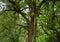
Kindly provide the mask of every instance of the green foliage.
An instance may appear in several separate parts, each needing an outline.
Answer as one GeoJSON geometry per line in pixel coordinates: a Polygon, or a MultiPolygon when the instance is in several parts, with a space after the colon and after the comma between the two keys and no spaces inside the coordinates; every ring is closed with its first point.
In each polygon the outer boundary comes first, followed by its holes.
{"type": "MultiPolygon", "coordinates": [[[[36,10],[32,10],[35,9],[33,5],[32,7],[32,3],[34,6],[36,3],[37,6],[40,5],[41,2],[45,0],[35,0],[37,1],[33,0],[16,0],[18,1],[14,0],[13,0],[14,4],[11,3],[7,0],[0,0],[1,1],[8,3],[7,4],[7,10],[4,10],[0,12],[0,42],[25,42],[29,39],[27,37],[28,33],[26,32],[29,31],[25,29],[25,27],[29,27],[30,24],[27,22],[31,22],[31,16],[33,11],[35,12],[36,10]],[[16,1],[17,6],[13,5],[15,4],[16,1]],[[21,25],[16,25],[19,24],[21,25]]],[[[38,18],[36,18],[37,20],[36,36],[36,42],[56,42],[60,42],[58,38],[59,36],[60,38],[60,1],[56,1],[53,8],[52,4],[53,6],[53,2],[49,0],[47,1],[43,4],[42,4],[41,8],[38,8],[41,10],[37,10],[37,12],[39,13],[36,13],[40,15],[36,17],[38,18]],[[58,37],[56,36],[58,35],[58,37]]]]}

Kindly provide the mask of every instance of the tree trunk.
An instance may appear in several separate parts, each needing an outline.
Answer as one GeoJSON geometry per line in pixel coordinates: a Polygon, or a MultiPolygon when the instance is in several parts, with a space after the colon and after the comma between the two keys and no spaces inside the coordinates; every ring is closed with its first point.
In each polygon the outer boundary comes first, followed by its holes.
{"type": "Polygon", "coordinates": [[[36,33],[37,21],[36,19],[37,15],[36,3],[36,2],[37,1],[33,0],[33,3],[31,9],[31,16],[30,27],[28,35],[29,38],[28,39],[29,41],[27,42],[36,42],[36,33]]]}
{"type": "Polygon", "coordinates": [[[36,42],[36,25],[37,27],[36,23],[37,25],[36,18],[33,16],[31,19],[31,23],[28,30],[28,42],[36,42]]]}
{"type": "Polygon", "coordinates": [[[32,35],[32,31],[31,27],[28,31],[28,42],[33,42],[32,35]]]}
{"type": "Polygon", "coordinates": [[[36,42],[36,32],[37,22],[35,17],[34,22],[33,33],[33,40],[34,38],[33,42],[36,42]]]}

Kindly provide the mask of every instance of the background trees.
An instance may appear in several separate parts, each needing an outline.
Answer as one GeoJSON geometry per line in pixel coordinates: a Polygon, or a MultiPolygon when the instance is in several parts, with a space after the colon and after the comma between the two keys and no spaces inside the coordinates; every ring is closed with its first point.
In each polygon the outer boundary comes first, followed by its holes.
{"type": "Polygon", "coordinates": [[[2,10],[0,9],[1,10],[0,13],[0,41],[3,42],[60,42],[60,1],[58,0],[0,0],[1,2],[6,4],[7,5],[3,5],[1,6],[2,10]],[[3,8],[4,7],[6,8],[3,8]]]}

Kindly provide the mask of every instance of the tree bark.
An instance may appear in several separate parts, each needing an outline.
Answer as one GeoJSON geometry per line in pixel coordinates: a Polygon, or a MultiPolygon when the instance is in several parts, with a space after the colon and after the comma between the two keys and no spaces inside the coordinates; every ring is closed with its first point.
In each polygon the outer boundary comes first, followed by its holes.
{"type": "Polygon", "coordinates": [[[36,17],[34,17],[33,28],[32,27],[33,31],[32,29],[33,33],[33,42],[36,42],[36,32],[37,22],[36,17]]]}
{"type": "Polygon", "coordinates": [[[36,26],[36,21],[37,20],[33,19],[35,21],[32,21],[28,31],[28,42],[36,42],[36,28],[37,24],[36,26]]]}
{"type": "Polygon", "coordinates": [[[33,42],[32,35],[32,29],[30,27],[28,30],[28,42],[33,42]]]}

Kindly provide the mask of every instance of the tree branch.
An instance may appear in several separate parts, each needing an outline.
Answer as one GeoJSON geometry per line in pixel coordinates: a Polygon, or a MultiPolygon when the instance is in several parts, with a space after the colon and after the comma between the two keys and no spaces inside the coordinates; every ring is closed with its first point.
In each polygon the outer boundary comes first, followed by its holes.
{"type": "Polygon", "coordinates": [[[28,27],[18,24],[17,25],[22,27],[27,30],[28,30],[28,27]]]}
{"type": "Polygon", "coordinates": [[[24,9],[28,9],[30,7],[25,7],[20,10],[23,11],[24,9]]]}
{"type": "Polygon", "coordinates": [[[6,11],[15,11],[12,9],[8,9],[10,10],[3,10],[6,11]]]}
{"type": "Polygon", "coordinates": [[[25,26],[18,24],[17,25],[25,28],[25,26]]]}
{"type": "Polygon", "coordinates": [[[24,17],[25,20],[29,23],[30,22],[29,19],[24,15],[26,14],[21,11],[19,6],[16,2],[9,0],[9,1],[13,6],[14,10],[18,13],[20,13],[22,17],[24,17]]]}

